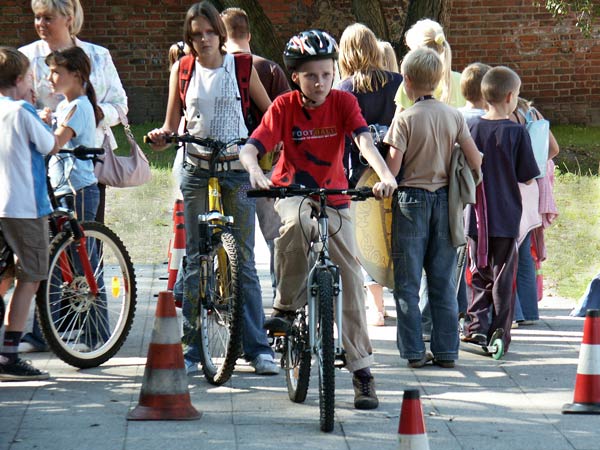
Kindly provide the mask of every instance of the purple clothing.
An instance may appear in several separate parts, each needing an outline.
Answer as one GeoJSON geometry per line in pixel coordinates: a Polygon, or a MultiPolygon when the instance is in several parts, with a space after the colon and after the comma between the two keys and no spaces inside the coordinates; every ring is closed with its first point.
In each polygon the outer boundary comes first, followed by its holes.
{"type": "MultiPolygon", "coordinates": [[[[470,131],[477,147],[483,154],[482,171],[485,184],[485,193],[488,224],[488,237],[496,237],[517,238],[519,234],[519,227],[522,211],[522,204],[518,183],[528,181],[539,175],[539,169],[534,157],[529,136],[524,126],[509,120],[489,120],[480,118],[473,121],[470,131]]],[[[473,238],[478,236],[475,214],[471,214],[468,230],[468,235],[473,238]]]]}
{"type": "MultiPolygon", "coordinates": [[[[396,107],[394,101],[394,97],[402,81],[402,76],[397,73],[384,71],[388,82],[383,87],[375,81],[372,92],[362,93],[356,92],[353,88],[352,77],[347,78],[339,84],[338,89],[344,91],[352,93],[357,99],[363,116],[368,124],[377,124],[389,127],[393,119],[396,107]]],[[[358,150],[350,138],[346,137],[344,161],[344,166],[350,182],[350,186],[354,186],[367,166],[364,160],[360,160],[358,150]]]]}

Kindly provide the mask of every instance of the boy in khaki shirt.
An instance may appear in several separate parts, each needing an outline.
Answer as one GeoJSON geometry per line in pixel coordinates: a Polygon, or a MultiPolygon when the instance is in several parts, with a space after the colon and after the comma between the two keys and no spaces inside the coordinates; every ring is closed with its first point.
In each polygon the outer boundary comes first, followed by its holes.
{"type": "Polygon", "coordinates": [[[462,114],[455,109],[433,98],[433,92],[442,77],[442,62],[435,52],[425,47],[408,52],[402,63],[401,69],[407,94],[415,105],[396,114],[384,141],[391,146],[387,162],[393,174],[397,176],[399,187],[393,202],[392,239],[392,256],[394,267],[394,295],[397,311],[397,344],[402,358],[407,359],[409,367],[419,368],[431,361],[442,367],[454,367],[454,362],[458,357],[459,338],[457,325],[458,317],[454,271],[456,264],[456,250],[451,244],[449,231],[448,192],[450,161],[454,143],[460,144],[470,168],[476,170],[481,166],[481,157],[471,137],[462,114]],[[422,336],[419,302],[419,289],[423,269],[427,276],[433,324],[431,340],[431,353],[426,352],[422,336]]]}

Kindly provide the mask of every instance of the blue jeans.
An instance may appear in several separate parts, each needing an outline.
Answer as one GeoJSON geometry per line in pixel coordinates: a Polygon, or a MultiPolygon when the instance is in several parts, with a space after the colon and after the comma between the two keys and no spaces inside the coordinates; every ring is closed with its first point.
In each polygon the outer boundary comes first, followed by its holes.
{"type": "Polygon", "coordinates": [[[589,283],[584,294],[580,299],[578,305],[570,312],[570,316],[585,317],[588,309],[600,309],[600,273],[598,273],[589,283]]]}
{"type": "MultiPolygon", "coordinates": [[[[243,349],[246,359],[251,361],[260,354],[274,355],[268,343],[266,331],[263,329],[264,315],[261,290],[255,266],[254,254],[255,218],[255,200],[247,198],[246,192],[250,187],[247,172],[228,171],[219,173],[219,180],[222,192],[222,201],[225,213],[234,217],[233,234],[239,247],[239,287],[244,299],[243,349]]],[[[184,273],[184,289],[182,311],[184,317],[182,342],[186,359],[196,362],[200,361],[200,338],[197,328],[199,289],[199,234],[197,216],[207,211],[208,171],[199,169],[194,166],[184,163],[180,188],[184,199],[184,211],[186,234],[186,267],[184,273]]]]}
{"type": "Polygon", "coordinates": [[[448,192],[446,187],[433,192],[415,188],[400,188],[393,205],[392,236],[392,254],[395,286],[394,291],[397,313],[397,343],[402,359],[421,359],[425,353],[425,346],[422,339],[421,314],[419,307],[419,291],[423,268],[427,277],[428,293],[433,325],[431,340],[431,351],[438,360],[454,360],[458,358],[459,337],[458,332],[458,312],[454,274],[456,263],[456,249],[452,246],[449,233],[448,212],[448,192]]]}
{"type": "MultiPolygon", "coordinates": [[[[80,222],[81,221],[93,221],[96,219],[96,215],[100,199],[100,192],[97,184],[93,184],[82,189],[76,192],[75,199],[75,211],[80,222]]],[[[32,333],[34,337],[34,345],[41,343],[45,343],[41,329],[37,319],[37,314],[34,317],[32,333]]],[[[90,255],[92,263],[94,262],[94,256],[90,255]]],[[[58,203],[61,203],[60,198],[58,203]]]]}
{"type": "Polygon", "coordinates": [[[531,251],[531,232],[529,232],[519,247],[517,277],[517,294],[515,302],[515,306],[514,319],[518,321],[525,320],[539,320],[538,300],[537,295],[536,270],[531,251]]]}

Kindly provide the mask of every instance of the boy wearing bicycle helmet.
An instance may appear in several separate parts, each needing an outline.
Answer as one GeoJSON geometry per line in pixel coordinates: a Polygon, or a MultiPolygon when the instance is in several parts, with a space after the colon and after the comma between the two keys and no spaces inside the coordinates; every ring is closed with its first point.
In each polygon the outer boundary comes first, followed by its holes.
{"type": "MultiPolygon", "coordinates": [[[[250,175],[252,187],[266,189],[273,185],[301,184],[309,187],[348,188],[343,165],[345,135],[351,135],[364,156],[382,180],[373,187],[377,196],[390,196],[396,187],[396,181],[375,147],[356,99],[349,93],[332,89],[338,52],[337,43],[328,33],[317,30],[307,30],[291,38],[284,51],[284,60],[296,90],[278,97],[267,111],[260,124],[240,153],[240,160],[250,175]],[[257,160],[281,142],[285,144],[270,180],[264,175],[257,160]]],[[[343,342],[348,370],[352,371],[355,394],[354,404],[357,409],[374,409],[379,405],[370,368],[373,362],[372,349],[367,330],[362,273],[356,257],[356,245],[349,213],[349,199],[345,196],[331,196],[328,213],[331,235],[329,249],[333,262],[340,267],[343,289],[343,342]]],[[[275,240],[277,287],[273,316],[284,317],[306,304],[306,281],[308,274],[308,243],[317,231],[316,223],[311,218],[311,212],[318,203],[293,197],[277,200],[275,207],[282,220],[279,237],[275,240]]]]}
{"type": "MultiPolygon", "coordinates": [[[[18,259],[15,266],[17,282],[9,304],[3,343],[0,353],[0,381],[35,380],[48,379],[48,373],[37,369],[18,357],[18,347],[26,322],[31,301],[39,286],[39,282],[47,278],[48,266],[48,227],[47,216],[51,211],[46,184],[45,155],[55,153],[58,149],[55,137],[45,124],[41,121],[32,105],[23,100],[31,97],[32,86],[28,58],[14,48],[0,47],[0,177],[2,184],[0,191],[0,232],[18,259]]],[[[0,284],[0,295],[4,295],[9,279],[0,284]]]]}

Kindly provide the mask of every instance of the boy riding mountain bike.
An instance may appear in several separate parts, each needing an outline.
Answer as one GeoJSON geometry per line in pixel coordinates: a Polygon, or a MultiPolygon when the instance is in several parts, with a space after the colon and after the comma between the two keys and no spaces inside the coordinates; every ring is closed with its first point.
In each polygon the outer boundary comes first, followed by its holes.
{"type": "MultiPolygon", "coordinates": [[[[336,61],[338,54],[337,43],[327,32],[309,29],[291,38],[284,51],[284,61],[296,90],[278,97],[266,113],[262,121],[240,153],[240,160],[250,175],[250,184],[256,188],[267,189],[273,185],[301,184],[311,187],[338,188],[343,189],[348,187],[343,165],[345,134],[351,134],[362,154],[382,179],[373,188],[376,196],[390,196],[398,185],[375,146],[356,100],[351,94],[332,89],[336,61]],[[281,141],[284,145],[270,181],[264,174],[258,163],[258,157],[270,151],[281,141]]],[[[373,360],[371,344],[367,332],[362,272],[356,256],[356,247],[348,208],[350,199],[343,195],[331,197],[327,209],[331,235],[329,248],[333,262],[340,267],[343,287],[343,343],[346,354],[346,367],[352,372],[355,395],[354,405],[358,409],[375,409],[378,405],[373,376],[370,370],[373,360]]],[[[280,235],[275,241],[277,290],[274,305],[274,317],[286,317],[305,304],[308,271],[307,244],[304,233],[312,235],[317,232],[317,226],[311,216],[318,203],[311,201],[302,203],[302,198],[292,197],[276,200],[275,208],[282,220],[280,235]]]]}

